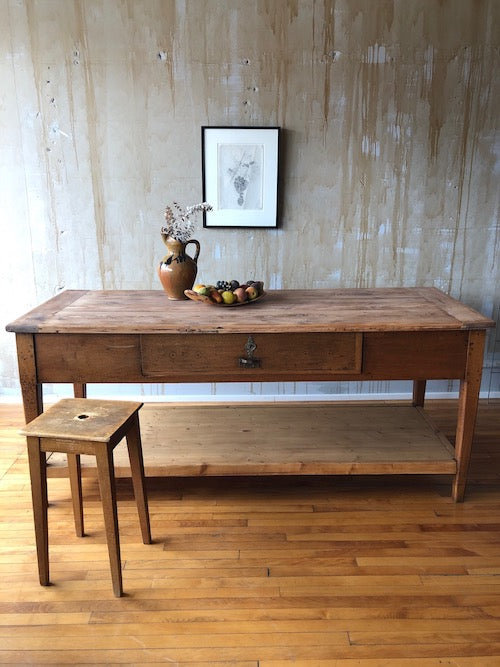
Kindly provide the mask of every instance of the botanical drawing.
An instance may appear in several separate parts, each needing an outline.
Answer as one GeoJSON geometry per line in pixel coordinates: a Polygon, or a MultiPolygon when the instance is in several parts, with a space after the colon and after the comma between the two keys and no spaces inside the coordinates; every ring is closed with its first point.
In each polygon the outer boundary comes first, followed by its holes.
{"type": "Polygon", "coordinates": [[[264,146],[260,144],[218,144],[218,209],[248,210],[263,209],[263,170],[264,146]]]}

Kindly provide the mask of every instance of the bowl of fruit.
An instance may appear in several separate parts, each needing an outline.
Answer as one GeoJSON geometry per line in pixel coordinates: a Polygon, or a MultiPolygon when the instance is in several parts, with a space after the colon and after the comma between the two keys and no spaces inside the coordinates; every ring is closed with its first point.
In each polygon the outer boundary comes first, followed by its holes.
{"type": "Polygon", "coordinates": [[[262,299],[265,295],[262,281],[249,281],[241,283],[236,280],[227,281],[223,280],[218,280],[215,285],[195,284],[193,289],[184,291],[185,296],[194,301],[202,302],[211,305],[227,307],[228,306],[238,306],[252,304],[262,299]]]}

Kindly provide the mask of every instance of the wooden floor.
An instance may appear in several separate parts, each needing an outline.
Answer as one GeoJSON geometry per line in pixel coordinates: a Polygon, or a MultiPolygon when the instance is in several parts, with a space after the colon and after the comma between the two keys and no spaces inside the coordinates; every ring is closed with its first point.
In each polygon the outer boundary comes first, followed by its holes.
{"type": "MultiPolygon", "coordinates": [[[[83,478],[88,536],[80,540],[74,536],[68,480],[64,478],[49,478],[49,514],[52,587],[38,585],[25,442],[16,432],[23,422],[20,406],[0,405],[0,664],[53,665],[243,665],[268,667],[286,664],[343,667],[426,667],[430,666],[489,667],[500,665],[500,403],[481,403],[470,480],[464,504],[452,504],[449,480],[446,476],[356,477],[303,476],[162,478],[148,479],[153,545],[142,544],[129,480],[118,479],[119,510],[125,597],[117,600],[112,594],[97,483],[93,476],[83,478]]],[[[451,436],[456,404],[428,401],[428,409],[443,432],[451,436]]]]}

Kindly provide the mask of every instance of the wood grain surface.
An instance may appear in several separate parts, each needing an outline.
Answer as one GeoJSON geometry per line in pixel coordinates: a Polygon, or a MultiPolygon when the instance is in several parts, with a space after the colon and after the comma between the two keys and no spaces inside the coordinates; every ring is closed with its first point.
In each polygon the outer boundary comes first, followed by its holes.
{"type": "MultiPolygon", "coordinates": [[[[434,288],[381,288],[373,289],[336,289],[271,291],[262,302],[240,309],[213,308],[196,302],[169,301],[161,291],[106,291],[64,292],[6,327],[16,333],[20,379],[27,422],[42,411],[41,383],[71,382],[79,395],[85,394],[84,385],[90,382],[233,382],[413,379],[417,406],[424,402],[423,383],[430,379],[459,379],[461,383],[455,447],[456,466],[452,494],[456,502],[463,501],[483,363],[485,331],[494,322],[434,288]]],[[[426,468],[402,468],[393,457],[384,468],[352,453],[351,461],[330,461],[330,467],[309,469],[302,461],[294,461],[292,469],[282,468],[285,474],[296,472],[323,474],[386,472],[433,472],[426,468]]],[[[435,472],[454,472],[440,467],[435,472]]]]}
{"type": "MultiPolygon", "coordinates": [[[[453,448],[443,434],[436,430],[423,410],[405,405],[354,405],[291,403],[261,405],[192,405],[146,404],[139,415],[147,474],[151,476],[244,475],[308,474],[323,475],[348,474],[453,474],[456,470],[453,448]]],[[[129,477],[128,455],[124,443],[115,450],[116,474],[129,477]]],[[[61,454],[52,454],[49,459],[49,476],[67,475],[65,457],[61,454]]],[[[95,474],[94,458],[82,456],[83,474],[95,474]]]]}
{"type": "Polygon", "coordinates": [[[66,291],[8,325],[7,330],[19,333],[135,333],[188,333],[259,332],[280,333],[284,332],[381,331],[418,331],[452,329],[482,329],[494,326],[493,321],[434,288],[379,288],[375,289],[330,289],[269,291],[262,301],[246,308],[215,308],[188,300],[171,302],[162,291],[66,291]]]}
{"type": "MultiPolygon", "coordinates": [[[[0,405],[0,663],[5,664],[135,664],[218,665],[276,667],[291,663],[304,667],[437,667],[491,667],[500,664],[500,457],[500,404],[480,403],[467,500],[458,506],[449,498],[448,480],[439,476],[369,477],[306,477],[149,479],[148,483],[153,545],[142,545],[131,485],[125,478],[117,481],[125,598],[113,599],[109,584],[108,559],[97,482],[92,476],[83,479],[84,505],[88,537],[75,537],[68,479],[49,479],[50,550],[54,585],[45,589],[38,584],[25,441],[17,432],[23,424],[22,406],[0,405]]],[[[427,408],[445,435],[452,436],[457,402],[427,402],[427,408]]]]}

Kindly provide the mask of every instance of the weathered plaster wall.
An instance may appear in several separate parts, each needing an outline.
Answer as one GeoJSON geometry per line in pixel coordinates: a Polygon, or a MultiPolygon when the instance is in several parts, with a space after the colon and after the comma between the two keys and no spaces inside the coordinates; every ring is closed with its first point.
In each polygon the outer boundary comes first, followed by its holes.
{"type": "MultiPolygon", "coordinates": [[[[201,200],[201,125],[280,125],[283,129],[282,174],[282,224],[280,230],[197,230],[202,245],[199,279],[257,276],[274,288],[365,286],[434,285],[498,320],[500,299],[499,208],[500,139],[498,131],[500,4],[497,0],[101,0],[0,0],[0,181],[2,240],[0,251],[2,320],[6,322],[65,288],[160,288],[153,267],[165,252],[159,234],[165,205],[175,199],[187,205],[201,200]]],[[[13,336],[2,332],[0,340],[0,385],[6,392],[18,388],[13,336]]],[[[497,334],[489,337],[484,389],[500,391],[500,348],[497,334]]],[[[334,391],[358,391],[358,386],[342,386],[334,391]]],[[[276,390],[295,392],[294,386],[276,390]]]]}

